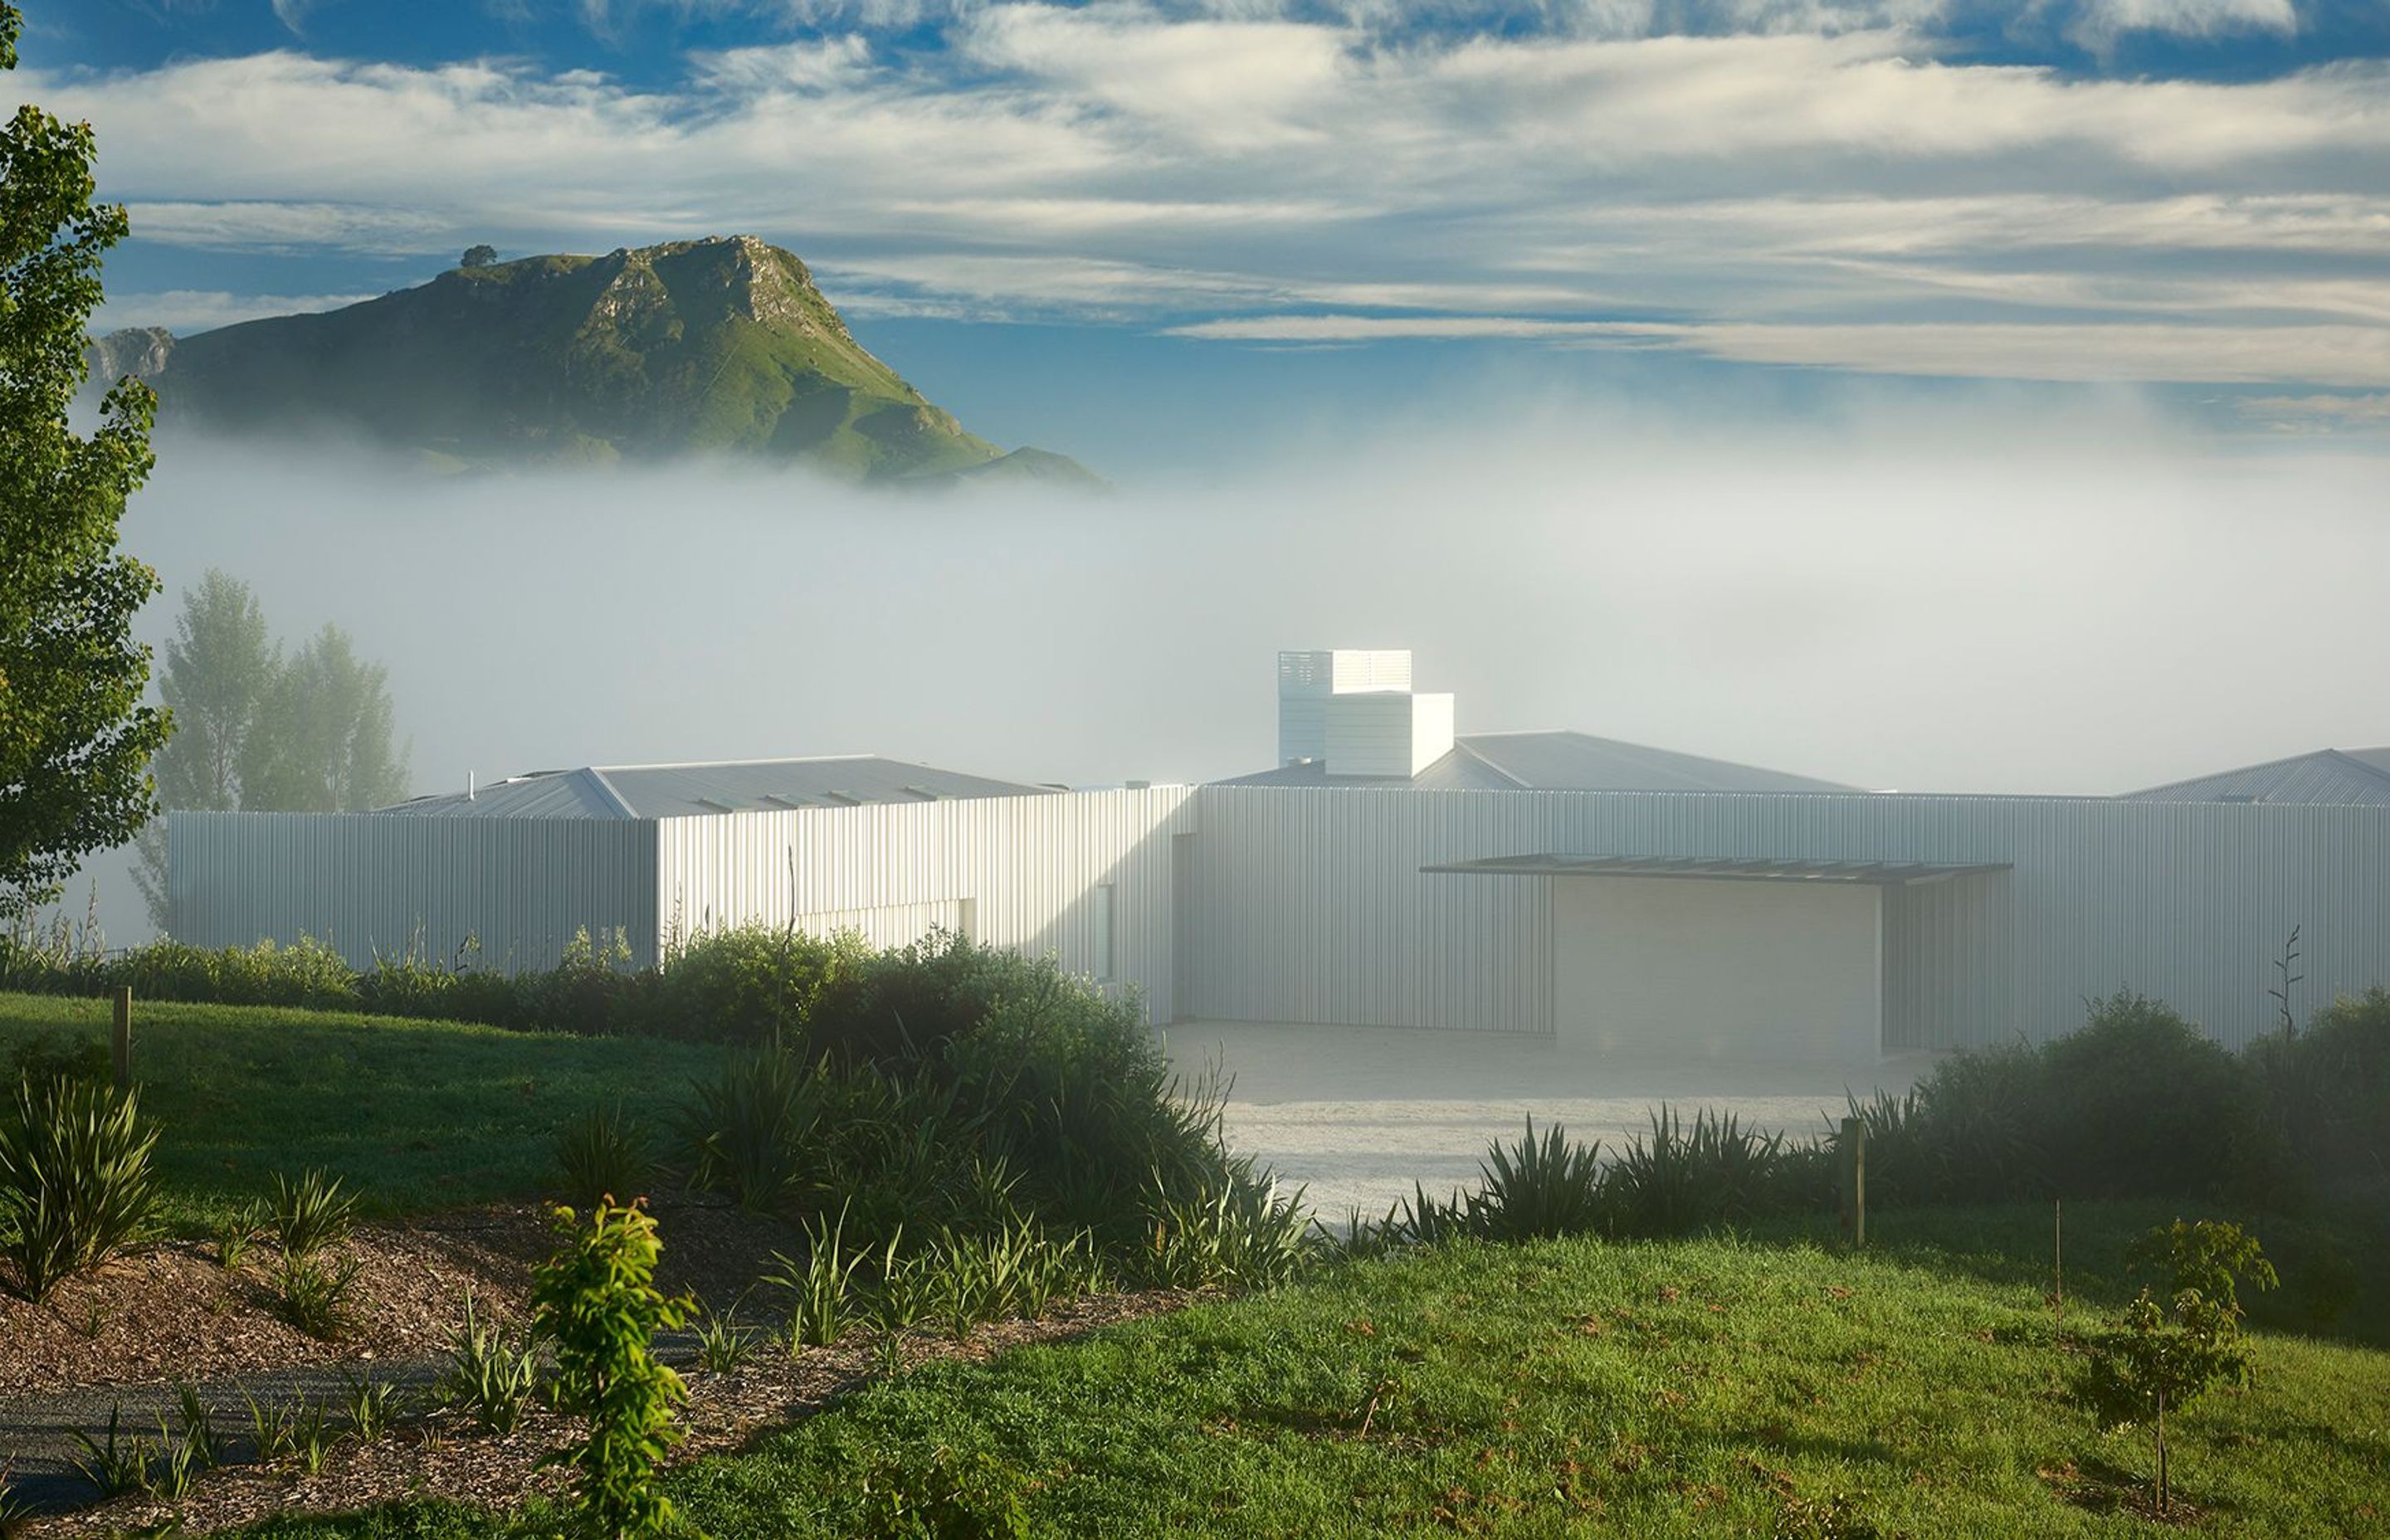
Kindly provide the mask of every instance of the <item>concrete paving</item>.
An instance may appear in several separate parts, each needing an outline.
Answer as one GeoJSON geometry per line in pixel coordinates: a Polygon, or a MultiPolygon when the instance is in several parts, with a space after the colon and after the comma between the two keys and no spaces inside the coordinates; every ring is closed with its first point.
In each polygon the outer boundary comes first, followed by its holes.
{"type": "Polygon", "coordinates": [[[1931,1055],[1912,1054],[1867,1064],[1775,1066],[1690,1060],[1635,1060],[1561,1048],[1551,1039],[1495,1033],[1264,1024],[1180,1023],[1168,1029],[1163,1041],[1176,1068],[1192,1076],[1216,1067],[1234,1078],[1223,1123],[1229,1144],[1305,1187],[1306,1201],[1325,1223],[1340,1226],[1354,1209],[1374,1218],[1421,1183],[1434,1195],[1474,1185],[1489,1143],[1518,1137],[1531,1116],[1539,1129],[1557,1122],[1578,1140],[1599,1139],[1608,1149],[1649,1129],[1651,1112],[1664,1101],[1688,1117],[1701,1107],[1735,1114],[1746,1124],[1805,1138],[1844,1113],[1847,1096],[1907,1090],[1932,1063],[1931,1055]]]}

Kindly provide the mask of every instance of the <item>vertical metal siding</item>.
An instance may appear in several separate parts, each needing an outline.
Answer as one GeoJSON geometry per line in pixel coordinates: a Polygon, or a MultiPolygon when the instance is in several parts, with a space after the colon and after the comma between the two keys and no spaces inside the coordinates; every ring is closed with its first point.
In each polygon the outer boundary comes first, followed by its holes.
{"type": "Polygon", "coordinates": [[[1940,1048],[2053,1035],[2080,1024],[2084,998],[2129,987],[2165,1000],[2229,1046],[2267,1028],[2272,960],[2292,924],[2305,925],[2303,1009],[2390,981],[2390,812],[2382,808],[2132,802],[2093,799],[1464,790],[1210,786],[1196,797],[1203,852],[1185,927],[1197,955],[1183,1008],[1206,1018],[1551,1031],[1551,938],[1542,879],[1422,875],[1420,866],[1474,857],[1545,852],[2013,865],[2012,871],[1895,890],[1885,920],[1886,1043],[1940,1048]]]}
{"type": "Polygon", "coordinates": [[[671,818],[658,821],[653,905],[668,935],[748,923],[786,924],[808,916],[969,904],[975,940],[1034,955],[1054,955],[1067,969],[1094,976],[1101,968],[1098,889],[1114,885],[1114,977],[1108,989],[1137,991],[1154,1020],[1174,1015],[1173,836],[1191,830],[1191,789],[1167,788],[671,818]]]}
{"type": "Polygon", "coordinates": [[[1544,880],[1422,874],[1424,865],[1535,852],[2011,865],[2011,871],[1891,890],[1884,919],[1885,1043],[1941,1048],[2054,1035],[2080,1023],[2083,998],[2127,986],[2165,999],[2229,1045],[2269,1028],[2273,957],[2293,924],[2304,927],[2300,1011],[2390,980],[2390,808],[1833,794],[1653,793],[1214,786],[640,820],[398,818],[379,815],[183,814],[169,821],[175,933],[207,946],[315,934],[361,965],[416,942],[438,956],[477,934],[490,967],[550,964],[577,928],[624,930],[639,962],[653,960],[661,935],[751,921],[818,923],[854,915],[891,937],[938,916],[967,914],[975,937],[1096,971],[1095,889],[1116,885],[1118,987],[1138,989],[1155,1017],[1552,1031],[1552,921],[1544,880]]]}
{"type": "Polygon", "coordinates": [[[480,941],[482,967],[505,970],[552,966],[579,929],[600,937],[620,927],[638,965],[654,961],[656,931],[653,825],[579,818],[421,819],[373,815],[313,815],[183,812],[169,818],[171,933],[210,948],[311,936],[337,948],[354,968],[369,969],[377,956],[418,949],[432,961],[449,961],[469,936],[480,941]]]}

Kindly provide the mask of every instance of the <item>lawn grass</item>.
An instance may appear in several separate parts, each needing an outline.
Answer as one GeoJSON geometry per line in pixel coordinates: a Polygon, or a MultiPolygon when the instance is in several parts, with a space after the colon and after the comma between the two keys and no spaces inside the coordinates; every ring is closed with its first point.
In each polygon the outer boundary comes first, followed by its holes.
{"type": "MultiPolygon", "coordinates": [[[[311,1010],[143,1002],[136,1006],[134,1052],[143,1112],[162,1128],[155,1158],[167,1194],[166,1224],[177,1233],[199,1233],[273,1188],[273,1174],[320,1166],[343,1178],[366,1214],[396,1215],[537,1195],[548,1172],[556,1130],[582,1109],[614,1096],[640,1102],[677,1092],[719,1064],[719,1048],[646,1039],[531,1035],[482,1027],[311,1010]]],[[[0,994],[0,1067],[29,1039],[68,1035],[107,1041],[111,1007],[102,1000],[0,994]]]]}
{"type": "MultiPolygon", "coordinates": [[[[2178,1218],[2231,1220],[2257,1236],[2281,1275],[2281,1287],[2271,1291],[2246,1290],[2241,1301],[2254,1327],[2390,1349],[2390,1213],[2377,1204],[2275,1214],[2230,1203],[2167,1199],[2068,1203],[2063,1213],[2063,1282],[2072,1318],[2075,1301],[2113,1309],[2144,1280],[2127,1279],[2122,1264],[2123,1247],[2131,1238],[2178,1218]]],[[[2053,1211],[2049,1203],[2026,1202],[1990,1206],[1877,1210],[1870,1214],[1870,1246],[1880,1253],[1941,1271],[2049,1294],[2053,1289],[2053,1211]]],[[[1768,1221],[1755,1230],[1764,1238],[1835,1246],[1840,1231],[1836,1216],[1822,1214],[1768,1221]]]]}
{"type": "MultiPolygon", "coordinates": [[[[2101,1436],[2062,1390],[2070,1366],[2038,1288],[1906,1257],[1728,1238],[1628,1245],[1575,1240],[1508,1248],[1470,1243],[1330,1269],[1273,1295],[1217,1303],[979,1364],[942,1364],[870,1389],[807,1422],[675,1473],[668,1489],[686,1517],[715,1540],[903,1534],[907,1510],[932,1534],[1005,1534],[989,1521],[1012,1502],[1036,1536],[1495,1534],[2049,1536],[2164,1534],[2127,1504],[2152,1465],[2146,1438],[2130,1431],[2101,1436]]],[[[2254,1389],[2217,1394],[2175,1419],[2177,1488],[2213,1533],[2285,1536],[2390,1533],[2390,1354],[2267,1332],[2254,1389]]],[[[251,1533],[277,1540],[463,1540],[504,1526],[456,1507],[410,1506],[342,1520],[282,1520],[251,1533]]],[[[2083,1249],[2114,1253],[2137,1214],[2086,1213],[2083,1249]]]]}

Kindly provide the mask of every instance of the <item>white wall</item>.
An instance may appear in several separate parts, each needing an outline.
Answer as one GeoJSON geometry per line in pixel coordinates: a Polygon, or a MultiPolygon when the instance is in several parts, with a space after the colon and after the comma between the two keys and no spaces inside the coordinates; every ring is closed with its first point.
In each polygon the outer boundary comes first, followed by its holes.
{"type": "Polygon", "coordinates": [[[639,966],[655,962],[657,934],[654,824],[629,820],[416,817],[399,814],[180,813],[169,819],[171,930],[177,938],[203,947],[292,942],[304,935],[335,947],[357,969],[370,969],[378,956],[415,953],[438,963],[454,959],[468,937],[480,944],[480,967],[508,971],[551,967],[581,928],[602,939],[619,929],[639,966]]]}
{"type": "Polygon", "coordinates": [[[1111,957],[1110,989],[1137,991],[1154,1018],[1167,1021],[1174,1012],[1173,840],[1191,828],[1189,788],[1161,788],[672,818],[656,821],[655,910],[666,930],[686,933],[746,923],[822,925],[858,916],[868,937],[883,945],[913,939],[933,922],[966,930],[975,941],[1035,956],[1054,955],[1066,969],[1101,979],[1111,957]],[[1105,885],[1111,887],[1109,936],[1103,912],[1105,885]]]}
{"type": "Polygon", "coordinates": [[[1782,1062],[1869,1062],[1879,1057],[1882,1027],[1881,890],[1869,884],[1640,877],[1576,877],[1552,879],[1554,1015],[1560,1045],[1621,1054],[1782,1062]]]}
{"type": "Polygon", "coordinates": [[[2298,1014],[2390,981],[2390,808],[1923,795],[1678,793],[1206,786],[1196,796],[1200,854],[1184,926],[1194,962],[1179,1008],[1195,1019],[1554,1032],[1548,879],[1427,874],[1426,866],[1535,853],[2011,866],[2013,869],[1921,883],[1889,892],[1885,915],[1886,1046],[1940,1048],[2047,1039],[2082,1025],[2085,998],[2128,987],[2165,1000],[2229,1047],[2271,1028],[2273,962],[2292,925],[2303,925],[2298,1014]]]}

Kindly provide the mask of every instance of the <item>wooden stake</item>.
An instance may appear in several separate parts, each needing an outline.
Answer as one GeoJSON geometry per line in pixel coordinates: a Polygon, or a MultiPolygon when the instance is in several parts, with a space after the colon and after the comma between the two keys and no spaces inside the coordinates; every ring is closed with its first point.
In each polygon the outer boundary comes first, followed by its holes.
{"type": "Polygon", "coordinates": [[[1846,1241],[1855,1249],[1863,1249],[1866,1241],[1865,1194],[1865,1125],[1863,1121],[1853,1116],[1841,1121],[1841,1171],[1842,1223],[1846,1241]]]}
{"type": "Polygon", "coordinates": [[[2053,1199],[2053,1264],[2054,1284],[2053,1303],[2057,1327],[2062,1331],[2063,1318],[2062,1227],[2062,1200],[2053,1199]]]}
{"type": "Polygon", "coordinates": [[[132,1083],[132,991],[130,986],[118,986],[113,991],[113,1024],[112,1051],[116,1087],[121,1090],[129,1089],[132,1083]]]}

